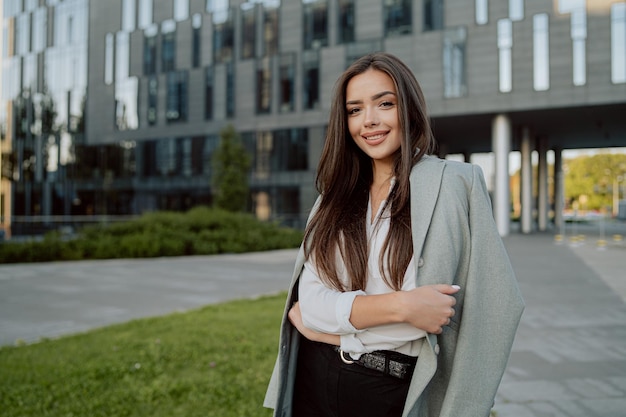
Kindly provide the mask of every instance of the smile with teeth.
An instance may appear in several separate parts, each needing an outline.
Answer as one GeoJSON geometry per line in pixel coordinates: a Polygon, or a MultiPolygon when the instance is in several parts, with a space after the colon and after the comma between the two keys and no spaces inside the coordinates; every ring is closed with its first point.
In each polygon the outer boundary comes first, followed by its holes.
{"type": "Polygon", "coordinates": [[[375,141],[383,138],[387,133],[385,132],[383,133],[379,133],[372,135],[364,135],[362,136],[365,140],[370,141],[375,141]]]}

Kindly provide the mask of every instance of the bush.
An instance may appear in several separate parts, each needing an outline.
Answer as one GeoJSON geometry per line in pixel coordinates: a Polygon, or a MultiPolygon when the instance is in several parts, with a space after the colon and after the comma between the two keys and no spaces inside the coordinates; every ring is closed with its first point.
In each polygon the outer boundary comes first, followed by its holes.
{"type": "Polygon", "coordinates": [[[79,231],[73,239],[66,239],[58,233],[49,233],[40,241],[16,242],[8,241],[0,245],[0,263],[34,262],[95,259],[136,258],[190,255],[206,255],[224,253],[237,253],[298,247],[302,239],[302,231],[281,227],[275,223],[261,222],[249,214],[235,213],[204,207],[197,207],[185,213],[175,212],[152,212],[127,222],[87,226],[79,231]]]}

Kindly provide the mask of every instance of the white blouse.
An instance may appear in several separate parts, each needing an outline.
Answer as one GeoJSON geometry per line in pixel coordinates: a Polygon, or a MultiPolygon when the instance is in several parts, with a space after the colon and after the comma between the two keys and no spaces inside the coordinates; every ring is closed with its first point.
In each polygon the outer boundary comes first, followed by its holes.
{"type": "MultiPolygon", "coordinates": [[[[305,263],[299,284],[299,299],[303,322],[307,328],[319,332],[340,335],[342,349],[357,360],[361,354],[379,350],[392,350],[412,356],[418,356],[421,345],[420,339],[426,336],[426,332],[404,323],[387,324],[362,330],[356,329],[349,320],[354,299],[358,295],[370,295],[394,292],[385,282],[380,272],[379,257],[390,226],[390,217],[387,209],[382,213],[386,201],[382,202],[374,220],[370,223],[372,206],[369,200],[367,212],[367,225],[366,229],[369,245],[368,268],[368,276],[365,290],[341,292],[327,287],[321,280],[313,262],[309,258],[305,263]]],[[[415,266],[413,258],[407,268],[401,289],[407,291],[415,288],[415,266]]],[[[344,263],[337,248],[337,271],[343,282],[347,282],[344,263]]],[[[390,189],[394,184],[393,180],[390,189]]]]}

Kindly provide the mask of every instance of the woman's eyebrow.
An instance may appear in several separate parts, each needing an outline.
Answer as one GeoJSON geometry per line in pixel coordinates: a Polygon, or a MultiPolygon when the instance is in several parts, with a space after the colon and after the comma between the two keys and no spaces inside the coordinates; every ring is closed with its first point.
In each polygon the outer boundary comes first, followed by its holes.
{"type": "MultiPolygon", "coordinates": [[[[372,100],[376,100],[386,95],[397,95],[392,91],[383,91],[381,92],[376,94],[371,97],[372,100]]],[[[346,102],[346,105],[349,105],[360,104],[364,102],[361,100],[350,100],[346,102]]]]}

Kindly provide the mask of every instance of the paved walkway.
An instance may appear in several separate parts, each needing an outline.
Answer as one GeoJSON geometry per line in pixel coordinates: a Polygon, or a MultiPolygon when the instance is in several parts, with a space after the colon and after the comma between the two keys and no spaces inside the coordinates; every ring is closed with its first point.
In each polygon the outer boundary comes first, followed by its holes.
{"type": "MultiPolygon", "coordinates": [[[[569,236],[558,245],[551,234],[512,235],[505,239],[527,305],[513,349],[509,364],[496,399],[497,417],[625,417],[626,407],[626,241],[616,242],[608,238],[606,246],[600,248],[595,237],[572,243],[569,236]]],[[[19,265],[0,265],[0,345],[11,344],[18,340],[35,341],[41,337],[53,337],[135,318],[169,313],[235,298],[250,297],[285,290],[290,279],[296,251],[288,250],[252,254],[128,260],[89,261],[19,265]]]]}

